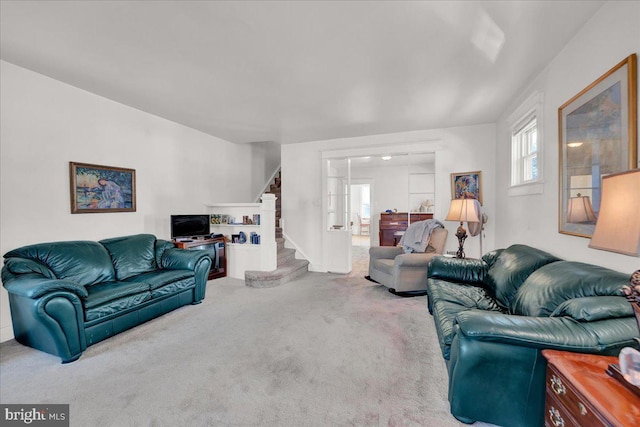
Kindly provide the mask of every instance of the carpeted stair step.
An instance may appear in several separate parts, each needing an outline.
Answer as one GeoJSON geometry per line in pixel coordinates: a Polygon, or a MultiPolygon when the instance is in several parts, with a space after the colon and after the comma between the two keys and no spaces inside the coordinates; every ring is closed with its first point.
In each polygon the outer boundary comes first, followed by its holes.
{"type": "Polygon", "coordinates": [[[283,249],[278,249],[277,256],[277,266],[280,266],[292,261],[295,260],[295,255],[296,251],[295,249],[285,248],[281,248],[283,249]]]}
{"type": "Polygon", "coordinates": [[[259,271],[245,271],[245,282],[246,286],[257,288],[265,288],[278,286],[288,282],[307,273],[309,262],[306,260],[301,260],[295,259],[285,264],[280,266],[275,270],[269,272],[259,271]]]}

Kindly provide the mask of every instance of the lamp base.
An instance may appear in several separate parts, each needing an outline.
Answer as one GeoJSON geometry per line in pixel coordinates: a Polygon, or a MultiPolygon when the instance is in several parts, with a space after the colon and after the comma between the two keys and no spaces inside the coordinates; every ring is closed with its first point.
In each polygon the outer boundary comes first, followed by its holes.
{"type": "Polygon", "coordinates": [[[459,258],[466,258],[466,256],[464,250],[464,241],[465,241],[467,237],[467,233],[464,227],[462,221],[456,231],[456,237],[458,238],[459,246],[458,250],[456,253],[456,257],[459,258]]]}

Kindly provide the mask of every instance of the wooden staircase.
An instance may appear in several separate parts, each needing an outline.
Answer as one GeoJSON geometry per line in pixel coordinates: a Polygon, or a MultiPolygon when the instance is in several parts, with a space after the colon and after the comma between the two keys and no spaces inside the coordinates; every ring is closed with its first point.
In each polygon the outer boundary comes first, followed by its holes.
{"type": "Polygon", "coordinates": [[[309,261],[295,258],[296,249],[285,248],[285,240],[280,226],[281,210],[281,174],[279,171],[272,183],[268,192],[276,195],[276,210],[275,217],[276,225],[277,259],[277,268],[272,271],[245,271],[245,284],[250,287],[261,288],[272,287],[280,285],[307,273],[309,261]]]}

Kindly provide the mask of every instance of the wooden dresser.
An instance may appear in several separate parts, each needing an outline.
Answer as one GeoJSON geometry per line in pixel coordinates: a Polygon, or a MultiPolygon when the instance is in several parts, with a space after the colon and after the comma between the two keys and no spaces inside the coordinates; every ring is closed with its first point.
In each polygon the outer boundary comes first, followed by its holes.
{"type": "Polygon", "coordinates": [[[410,223],[421,221],[433,218],[433,213],[411,213],[409,219],[409,214],[406,212],[399,212],[395,213],[381,213],[379,225],[379,246],[396,246],[401,238],[401,232],[405,231],[410,223]]]}
{"type": "Polygon", "coordinates": [[[616,357],[592,355],[550,350],[541,351],[548,362],[546,385],[545,410],[545,427],[585,427],[598,426],[633,427],[640,425],[640,398],[605,372],[609,364],[619,362],[616,357]]]}

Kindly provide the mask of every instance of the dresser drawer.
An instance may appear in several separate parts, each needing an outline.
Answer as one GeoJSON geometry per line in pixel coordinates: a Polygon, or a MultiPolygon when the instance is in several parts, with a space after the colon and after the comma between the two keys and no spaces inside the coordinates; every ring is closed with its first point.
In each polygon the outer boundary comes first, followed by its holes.
{"type": "Polygon", "coordinates": [[[407,229],[408,225],[408,221],[393,221],[389,222],[380,222],[378,227],[382,230],[399,230],[403,231],[407,229]]]}
{"type": "Polygon", "coordinates": [[[547,391],[545,401],[545,427],[583,427],[577,423],[562,404],[557,400],[552,392],[547,391]]]}
{"type": "MultiPolygon", "coordinates": [[[[603,422],[590,403],[583,398],[566,378],[556,370],[554,366],[549,365],[547,372],[546,384],[547,396],[547,406],[557,403],[556,409],[560,411],[560,415],[565,421],[565,426],[570,425],[576,425],[579,427],[592,427],[609,426],[610,424],[603,422]],[[549,402],[551,396],[553,398],[552,402],[549,402]]],[[[545,408],[545,421],[549,420],[550,415],[549,412],[550,408],[545,408]]],[[[552,426],[558,427],[562,424],[549,424],[552,426]]]]}

